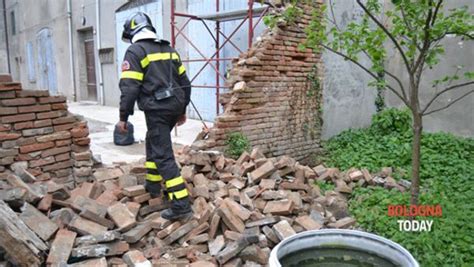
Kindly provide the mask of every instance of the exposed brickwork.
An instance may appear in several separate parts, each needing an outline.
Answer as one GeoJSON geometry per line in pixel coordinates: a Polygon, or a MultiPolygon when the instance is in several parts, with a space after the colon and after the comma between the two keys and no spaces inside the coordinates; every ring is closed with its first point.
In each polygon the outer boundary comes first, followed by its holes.
{"type": "Polygon", "coordinates": [[[304,30],[311,18],[312,6],[303,6],[304,14],[292,25],[282,25],[264,34],[247,53],[242,54],[239,59],[234,62],[227,85],[232,89],[229,93],[224,94],[220,100],[224,107],[224,112],[216,118],[214,126],[210,131],[208,140],[194,143],[196,148],[204,149],[209,148],[223,150],[228,133],[241,132],[250,140],[252,147],[258,147],[268,156],[288,155],[300,160],[305,158],[313,153],[319,152],[321,123],[320,119],[319,108],[321,101],[321,88],[314,88],[312,81],[308,76],[315,76],[315,71],[321,68],[320,54],[315,54],[309,49],[302,51],[298,49],[298,45],[304,41],[306,37],[304,30]]]}
{"type": "Polygon", "coordinates": [[[0,137],[2,153],[0,153],[0,169],[9,169],[11,164],[21,161],[24,167],[39,179],[45,177],[54,181],[69,182],[74,179],[63,179],[71,174],[73,166],[92,166],[90,159],[83,161],[72,159],[72,154],[71,144],[75,144],[75,150],[89,151],[89,132],[86,123],[67,112],[66,98],[62,96],[50,96],[48,91],[22,90],[21,84],[12,82],[5,74],[0,82],[0,137]]]}

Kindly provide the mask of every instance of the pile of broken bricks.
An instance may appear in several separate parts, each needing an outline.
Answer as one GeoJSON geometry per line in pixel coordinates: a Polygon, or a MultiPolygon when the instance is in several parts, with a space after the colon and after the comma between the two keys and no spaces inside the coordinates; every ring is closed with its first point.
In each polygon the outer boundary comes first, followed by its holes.
{"type": "Polygon", "coordinates": [[[0,173],[0,226],[8,228],[0,238],[0,245],[4,250],[0,255],[0,262],[7,260],[20,265],[37,266],[44,263],[55,266],[67,263],[71,266],[256,266],[267,264],[271,249],[283,239],[299,232],[324,228],[354,228],[355,220],[348,214],[347,197],[355,186],[380,185],[390,188],[405,189],[390,177],[390,169],[382,170],[381,175],[373,176],[367,171],[353,169],[343,172],[320,165],[314,168],[301,165],[290,157],[267,158],[256,148],[250,153],[245,152],[236,160],[224,157],[219,151],[194,151],[185,146],[177,152],[176,158],[192,198],[194,215],[186,221],[170,222],[160,217],[160,211],[168,207],[168,203],[161,198],[152,199],[144,189],[145,170],[143,162],[132,164],[120,164],[95,170],[93,180],[83,183],[70,191],[64,186],[51,181],[29,184],[13,173],[0,173]],[[322,180],[334,183],[336,188],[322,193],[316,182],[322,180]]]}

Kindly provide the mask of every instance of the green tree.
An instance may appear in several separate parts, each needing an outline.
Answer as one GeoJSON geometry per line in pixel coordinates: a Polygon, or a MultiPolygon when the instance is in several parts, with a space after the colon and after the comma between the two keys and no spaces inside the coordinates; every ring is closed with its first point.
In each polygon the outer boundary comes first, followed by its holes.
{"type": "MultiPolygon", "coordinates": [[[[313,18],[307,31],[308,40],[305,46],[310,47],[318,51],[325,49],[340,56],[356,65],[367,73],[375,80],[370,84],[378,88],[384,87],[398,97],[410,110],[413,118],[412,125],[413,139],[412,143],[411,204],[418,204],[420,181],[420,149],[424,116],[446,109],[474,92],[474,70],[463,71],[461,66],[453,73],[434,81],[432,87],[423,87],[419,84],[427,70],[440,63],[444,50],[443,40],[448,36],[458,38],[467,41],[472,41],[474,37],[474,15],[469,12],[467,7],[458,7],[454,9],[447,10],[444,6],[443,0],[392,0],[389,7],[382,8],[381,0],[356,1],[358,5],[363,11],[362,19],[349,23],[346,27],[342,28],[338,25],[332,8],[332,1],[329,0],[327,13],[325,5],[315,9],[313,18]],[[393,51],[403,60],[403,73],[399,75],[392,73],[384,65],[388,53],[393,51]],[[459,96],[444,106],[433,108],[433,104],[447,93],[456,90],[462,90],[459,96]],[[426,102],[420,103],[420,91],[434,91],[433,97],[426,102]],[[365,66],[362,62],[361,57],[369,58],[370,66],[365,66]]],[[[297,5],[291,5],[288,9],[298,9],[297,5]]],[[[296,4],[300,1],[292,1],[296,4]]]]}

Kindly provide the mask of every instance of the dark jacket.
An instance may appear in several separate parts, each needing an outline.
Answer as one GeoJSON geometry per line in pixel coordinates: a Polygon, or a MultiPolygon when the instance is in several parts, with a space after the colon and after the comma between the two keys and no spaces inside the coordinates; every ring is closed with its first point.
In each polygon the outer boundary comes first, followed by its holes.
{"type": "Polygon", "coordinates": [[[120,109],[120,121],[127,121],[129,115],[133,114],[135,101],[137,101],[139,109],[144,111],[157,110],[165,113],[180,114],[185,114],[186,108],[190,101],[191,90],[191,86],[184,67],[176,50],[170,46],[168,41],[163,40],[157,40],[147,39],[138,41],[129,46],[122,64],[122,71],[119,85],[121,90],[120,109]],[[158,91],[171,90],[174,96],[160,100],[156,100],[154,94],[158,91]]]}

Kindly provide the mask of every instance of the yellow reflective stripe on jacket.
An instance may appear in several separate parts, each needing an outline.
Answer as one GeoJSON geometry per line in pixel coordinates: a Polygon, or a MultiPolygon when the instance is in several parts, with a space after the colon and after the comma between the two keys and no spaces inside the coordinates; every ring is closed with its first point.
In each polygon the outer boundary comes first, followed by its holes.
{"type": "Polygon", "coordinates": [[[121,79],[127,78],[131,79],[140,80],[138,81],[143,81],[144,74],[140,72],[132,71],[123,71],[121,74],[121,79]]]}
{"type": "Polygon", "coordinates": [[[166,52],[168,53],[158,53],[148,54],[145,58],[140,61],[140,63],[142,67],[143,68],[147,67],[150,63],[150,62],[164,60],[171,60],[169,59],[175,60],[179,60],[179,57],[177,53],[172,53],[166,52]]]}
{"type": "Polygon", "coordinates": [[[161,175],[150,174],[146,174],[146,179],[150,181],[162,181],[163,179],[161,175]]]}
{"type": "Polygon", "coordinates": [[[169,180],[165,182],[166,188],[168,189],[172,187],[178,186],[179,185],[184,184],[184,178],[183,180],[182,176],[180,176],[169,180]]]}
{"type": "Polygon", "coordinates": [[[175,199],[180,199],[185,197],[188,196],[188,192],[187,189],[184,189],[179,191],[173,192],[169,192],[168,195],[170,200],[173,200],[173,194],[175,199]]]}
{"type": "Polygon", "coordinates": [[[182,65],[181,65],[178,70],[179,75],[183,75],[181,74],[185,73],[186,70],[184,66],[182,65]]]}
{"type": "Polygon", "coordinates": [[[145,164],[145,168],[148,169],[157,169],[156,163],[155,162],[147,161],[145,164]]]}

